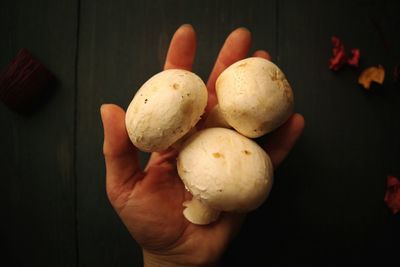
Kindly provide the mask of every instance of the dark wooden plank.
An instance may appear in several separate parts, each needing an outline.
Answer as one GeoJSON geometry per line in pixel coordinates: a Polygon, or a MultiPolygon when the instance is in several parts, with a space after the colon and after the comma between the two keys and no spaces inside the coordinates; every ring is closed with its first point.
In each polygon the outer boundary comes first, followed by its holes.
{"type": "Polygon", "coordinates": [[[76,256],[73,160],[74,124],[74,64],[77,23],[77,8],[76,1],[53,1],[49,0],[29,1],[18,1],[3,1],[0,8],[0,31],[2,35],[0,46],[0,66],[4,67],[16,54],[20,48],[25,47],[51,70],[59,80],[59,84],[48,103],[30,117],[23,117],[7,109],[4,105],[0,103],[0,120],[2,124],[0,133],[1,145],[0,161],[1,167],[1,184],[0,188],[2,232],[1,237],[2,242],[6,247],[1,266],[76,266],[76,256]]]}
{"type": "Polygon", "coordinates": [[[216,56],[227,34],[236,27],[246,26],[252,30],[254,35],[254,49],[266,48],[276,55],[275,39],[276,33],[275,1],[122,1],[102,1],[82,0],[79,56],[78,117],[78,150],[77,150],[79,245],[80,265],[85,266],[141,266],[141,251],[117,217],[109,204],[105,194],[104,181],[105,173],[102,154],[102,130],[99,113],[101,103],[116,103],[124,107],[128,105],[139,86],[151,76],[161,70],[171,35],[180,24],[191,23],[198,32],[198,51],[194,69],[205,80],[213,64],[216,56]]]}
{"type": "Polygon", "coordinates": [[[399,174],[400,120],[400,90],[392,84],[393,63],[399,60],[400,35],[398,35],[400,6],[398,1],[296,1],[284,0],[279,2],[278,39],[278,63],[285,72],[295,91],[296,109],[306,116],[306,129],[300,142],[284,165],[278,170],[275,184],[270,198],[266,205],[247,221],[239,237],[242,243],[250,243],[259,236],[266,244],[253,250],[236,250],[238,262],[242,258],[250,259],[249,266],[255,266],[258,261],[265,261],[270,266],[382,266],[391,261],[396,262],[392,257],[398,252],[400,217],[391,215],[383,200],[387,174],[399,174]],[[328,69],[328,62],[331,52],[330,38],[333,34],[341,37],[348,49],[359,46],[362,54],[362,68],[382,63],[387,69],[388,84],[372,93],[367,93],[356,84],[360,70],[346,68],[335,74],[328,69]],[[372,19],[380,23],[391,48],[386,50],[372,19]]]}

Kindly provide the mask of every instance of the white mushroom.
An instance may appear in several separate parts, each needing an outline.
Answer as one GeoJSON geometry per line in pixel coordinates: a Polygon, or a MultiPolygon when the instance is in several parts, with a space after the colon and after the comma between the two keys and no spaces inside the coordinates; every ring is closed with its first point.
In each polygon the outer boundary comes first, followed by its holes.
{"type": "Polygon", "coordinates": [[[216,82],[216,91],[219,105],[223,116],[228,123],[241,134],[251,138],[259,137],[275,129],[281,125],[289,118],[292,113],[294,105],[293,92],[285,76],[279,68],[271,62],[265,59],[257,57],[252,57],[236,62],[226,69],[219,77],[216,82]]]}
{"type": "Polygon", "coordinates": [[[263,149],[253,141],[232,130],[223,128],[209,128],[196,133],[186,141],[179,154],[177,161],[178,173],[186,187],[193,195],[192,201],[183,203],[185,207],[184,216],[191,222],[197,224],[207,224],[217,219],[220,211],[237,212],[245,212],[253,210],[262,204],[270,192],[273,180],[273,168],[269,157],[263,149]]]}
{"type": "Polygon", "coordinates": [[[150,78],[137,92],[127,110],[125,119],[127,132],[131,140],[135,146],[144,151],[151,152],[164,150],[172,145],[189,131],[199,120],[204,111],[207,101],[207,89],[203,81],[195,74],[186,70],[174,69],[170,69],[159,73],[150,78]]]}

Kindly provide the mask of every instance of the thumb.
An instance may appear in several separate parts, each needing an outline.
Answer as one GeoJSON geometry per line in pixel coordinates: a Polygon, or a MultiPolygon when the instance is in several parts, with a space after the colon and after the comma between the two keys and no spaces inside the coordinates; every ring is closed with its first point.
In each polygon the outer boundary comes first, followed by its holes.
{"type": "Polygon", "coordinates": [[[141,176],[141,171],[136,148],[132,144],[127,133],[125,125],[125,111],[117,105],[109,104],[105,104],[101,106],[100,110],[104,131],[104,138],[103,151],[105,159],[106,169],[106,177],[107,191],[111,200],[115,199],[125,188],[129,184],[138,180],[134,178],[141,176]]]}

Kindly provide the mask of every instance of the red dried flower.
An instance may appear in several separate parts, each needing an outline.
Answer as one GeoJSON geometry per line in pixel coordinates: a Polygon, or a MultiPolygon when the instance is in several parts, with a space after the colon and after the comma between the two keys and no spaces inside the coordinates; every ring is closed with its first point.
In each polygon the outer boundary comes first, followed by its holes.
{"type": "Polygon", "coordinates": [[[351,49],[351,58],[348,58],[346,54],[344,46],[342,42],[338,37],[334,36],[332,36],[331,40],[333,45],[332,52],[332,56],[329,61],[329,68],[335,71],[337,71],[342,68],[345,64],[356,67],[358,67],[359,63],[360,55],[360,50],[358,49],[351,49]]]}
{"type": "Polygon", "coordinates": [[[393,74],[393,78],[395,82],[396,82],[400,81],[400,64],[397,64],[394,69],[393,74]]]}
{"type": "Polygon", "coordinates": [[[385,204],[389,207],[393,214],[395,214],[400,211],[400,182],[397,177],[390,175],[387,178],[387,186],[386,193],[384,198],[385,204]]]}
{"type": "Polygon", "coordinates": [[[352,66],[357,67],[359,66],[360,52],[360,50],[355,48],[351,49],[351,55],[352,53],[351,59],[350,57],[347,61],[347,64],[352,66]]]}
{"type": "Polygon", "coordinates": [[[342,67],[346,60],[346,57],[343,44],[339,38],[333,35],[331,39],[333,47],[332,50],[332,56],[330,59],[329,64],[329,68],[335,71],[339,70],[342,67]]]}

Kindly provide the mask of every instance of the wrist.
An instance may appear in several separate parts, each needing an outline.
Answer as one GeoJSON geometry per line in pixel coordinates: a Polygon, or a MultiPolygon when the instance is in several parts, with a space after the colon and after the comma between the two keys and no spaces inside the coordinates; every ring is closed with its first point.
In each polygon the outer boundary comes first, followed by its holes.
{"type": "Polygon", "coordinates": [[[198,264],[193,262],[186,259],[185,258],[187,257],[182,257],[178,255],[162,255],[154,254],[145,250],[143,250],[143,259],[144,267],[216,267],[219,265],[216,263],[210,263],[204,264],[200,263],[198,264]]]}

